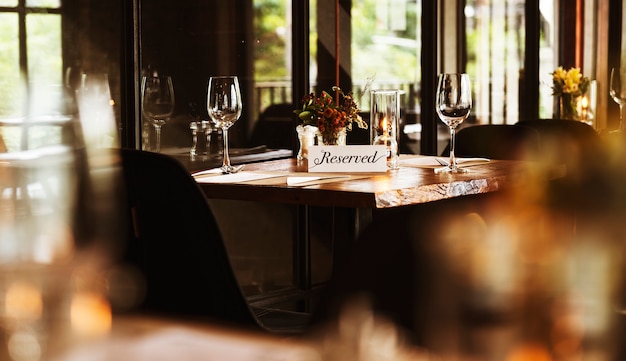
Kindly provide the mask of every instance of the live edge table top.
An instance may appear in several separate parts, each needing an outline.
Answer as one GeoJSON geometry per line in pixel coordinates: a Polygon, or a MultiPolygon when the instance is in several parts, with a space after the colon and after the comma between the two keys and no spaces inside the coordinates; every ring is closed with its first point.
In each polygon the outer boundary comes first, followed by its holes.
{"type": "MultiPolygon", "coordinates": [[[[318,206],[332,206],[336,207],[381,209],[412,205],[469,195],[493,192],[516,186],[522,186],[528,182],[536,180],[535,176],[539,173],[545,174],[537,164],[521,161],[491,160],[491,161],[469,167],[470,173],[436,174],[432,167],[401,166],[383,173],[349,173],[344,177],[306,185],[287,185],[287,181],[266,183],[261,182],[241,183],[198,183],[208,198],[237,200],[318,206]]],[[[245,172],[268,172],[284,174],[285,179],[292,174],[301,174],[308,171],[306,161],[300,162],[293,158],[247,164],[245,172]]]]}

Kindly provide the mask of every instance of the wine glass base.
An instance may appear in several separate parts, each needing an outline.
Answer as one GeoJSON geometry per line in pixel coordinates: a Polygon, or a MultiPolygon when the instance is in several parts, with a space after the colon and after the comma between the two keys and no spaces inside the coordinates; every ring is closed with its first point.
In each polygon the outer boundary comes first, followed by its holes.
{"type": "Polygon", "coordinates": [[[244,165],[233,166],[229,165],[228,166],[224,166],[220,167],[221,170],[223,174],[229,174],[236,173],[240,171],[244,168],[244,165]]]}
{"type": "Polygon", "coordinates": [[[455,166],[454,167],[450,166],[443,166],[445,167],[435,168],[434,170],[435,174],[456,173],[468,173],[471,171],[470,170],[466,168],[462,168],[455,166]]]}

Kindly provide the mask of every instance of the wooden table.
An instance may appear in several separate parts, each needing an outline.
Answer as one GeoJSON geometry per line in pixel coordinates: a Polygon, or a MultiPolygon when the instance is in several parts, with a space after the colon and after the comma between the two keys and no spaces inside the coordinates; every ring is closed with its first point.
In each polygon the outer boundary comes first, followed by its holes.
{"type": "MultiPolygon", "coordinates": [[[[462,196],[492,192],[511,186],[518,185],[528,175],[529,163],[517,161],[494,160],[472,167],[470,173],[449,174],[435,174],[431,167],[402,167],[382,173],[350,173],[351,177],[305,186],[290,186],[274,182],[264,184],[262,181],[243,183],[199,183],[207,198],[270,202],[302,205],[378,209],[414,205],[462,196]]],[[[307,172],[307,163],[299,163],[293,158],[246,165],[245,171],[269,172],[284,173],[285,178],[290,174],[307,172]]]]}
{"type": "MultiPolygon", "coordinates": [[[[288,186],[286,180],[288,176],[301,175],[307,171],[307,164],[292,158],[257,163],[246,165],[245,172],[275,173],[281,177],[242,183],[205,183],[197,177],[201,188],[208,198],[234,200],[277,203],[297,205],[297,214],[294,226],[296,230],[294,242],[294,279],[299,288],[306,290],[311,288],[310,233],[309,225],[310,206],[332,207],[347,214],[348,221],[332,222],[336,224],[351,224],[352,229],[341,233],[341,237],[349,239],[333,239],[334,255],[334,265],[349,251],[349,246],[357,237],[363,226],[387,211],[420,205],[472,195],[486,194],[521,185],[527,182],[531,170],[536,170],[538,165],[519,161],[492,160],[472,167],[468,173],[450,174],[435,174],[433,167],[400,166],[400,168],[382,173],[351,173],[345,178],[329,179],[319,183],[301,186],[288,186]]],[[[401,164],[408,159],[404,156],[401,164]]]]}

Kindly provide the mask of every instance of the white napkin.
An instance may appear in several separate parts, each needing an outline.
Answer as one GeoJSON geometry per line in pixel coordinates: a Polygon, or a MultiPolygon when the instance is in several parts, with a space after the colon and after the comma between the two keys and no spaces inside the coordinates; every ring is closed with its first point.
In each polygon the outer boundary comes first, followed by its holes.
{"type": "Polygon", "coordinates": [[[291,186],[306,185],[312,185],[316,183],[321,183],[326,180],[332,179],[345,178],[351,178],[349,176],[336,175],[338,176],[293,176],[287,177],[287,185],[291,186]],[[322,182],[316,182],[320,180],[322,182]]]}
{"type": "Polygon", "coordinates": [[[220,170],[219,175],[210,175],[212,174],[216,174],[216,172],[211,172],[212,170],[201,172],[192,174],[198,183],[236,183],[256,180],[270,178],[279,177],[284,176],[279,174],[273,173],[263,173],[249,172],[241,171],[237,173],[226,174],[222,175],[220,170]]]}
{"type": "MultiPolygon", "coordinates": [[[[438,167],[449,163],[449,157],[422,156],[416,156],[414,157],[406,158],[399,161],[400,165],[408,166],[425,167],[438,167]]],[[[472,158],[461,158],[457,157],[456,159],[459,166],[464,165],[468,166],[473,164],[486,162],[490,162],[490,159],[486,158],[480,158],[476,157],[472,158]]]]}

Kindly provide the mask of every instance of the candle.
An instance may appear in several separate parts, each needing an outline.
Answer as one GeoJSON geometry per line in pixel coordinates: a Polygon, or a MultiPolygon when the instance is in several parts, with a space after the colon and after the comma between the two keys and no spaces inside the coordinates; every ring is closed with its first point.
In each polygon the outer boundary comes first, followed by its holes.
{"type": "Polygon", "coordinates": [[[387,161],[388,168],[395,169],[398,167],[398,136],[397,131],[400,111],[399,90],[371,90],[371,107],[370,111],[371,131],[371,144],[376,145],[386,145],[387,161]]]}
{"type": "Polygon", "coordinates": [[[588,113],[589,101],[587,97],[588,96],[583,96],[580,101],[581,110],[580,112],[582,121],[586,121],[588,116],[588,113]]]}
{"type": "Polygon", "coordinates": [[[386,117],[383,117],[380,123],[380,130],[383,134],[383,136],[388,136],[390,132],[388,128],[388,122],[386,117]]]}

